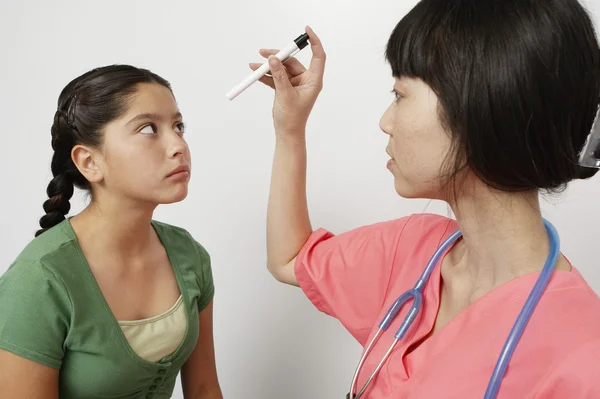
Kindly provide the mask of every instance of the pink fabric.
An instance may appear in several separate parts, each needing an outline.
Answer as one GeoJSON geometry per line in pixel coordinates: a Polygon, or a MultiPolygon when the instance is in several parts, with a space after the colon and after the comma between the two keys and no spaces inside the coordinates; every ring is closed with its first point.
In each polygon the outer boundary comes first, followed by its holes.
{"type": "MultiPolygon", "coordinates": [[[[376,332],[380,321],[396,298],[415,284],[433,253],[442,241],[457,228],[455,221],[435,215],[423,214],[364,227],[336,236],[324,230],[314,232],[298,256],[295,271],[301,287],[307,296],[319,310],[338,319],[364,348],[376,332]]],[[[407,353],[410,346],[428,334],[434,324],[438,309],[441,276],[438,264],[424,289],[422,311],[369,388],[366,397],[372,399],[392,398],[397,399],[455,399],[483,398],[486,388],[502,347],[539,274],[533,273],[517,278],[490,292],[456,316],[453,320],[411,352],[407,353]]],[[[577,270],[555,271],[519,342],[499,391],[498,398],[509,399],[523,398],[552,399],[600,398],[600,298],[590,288],[577,270]]],[[[363,385],[389,347],[406,313],[406,305],[367,359],[359,378],[359,388],[363,385]]]]}

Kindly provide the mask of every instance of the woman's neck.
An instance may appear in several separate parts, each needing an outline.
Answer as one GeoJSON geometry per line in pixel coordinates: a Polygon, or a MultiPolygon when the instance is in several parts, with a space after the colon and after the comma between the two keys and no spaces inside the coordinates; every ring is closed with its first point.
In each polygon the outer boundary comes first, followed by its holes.
{"type": "MultiPolygon", "coordinates": [[[[474,184],[473,189],[450,202],[463,237],[450,252],[442,269],[443,277],[448,281],[454,280],[464,287],[471,287],[471,297],[478,297],[515,278],[542,269],[549,254],[550,242],[543,221],[537,192],[515,193],[501,192],[480,184],[474,184]]],[[[559,269],[570,270],[568,263],[561,256],[557,265],[559,269]]]]}
{"type": "Polygon", "coordinates": [[[149,245],[155,234],[151,224],[153,212],[157,205],[144,205],[137,202],[103,196],[96,199],[83,211],[70,220],[79,239],[93,244],[94,247],[123,258],[137,257],[147,251],[149,245]]]}

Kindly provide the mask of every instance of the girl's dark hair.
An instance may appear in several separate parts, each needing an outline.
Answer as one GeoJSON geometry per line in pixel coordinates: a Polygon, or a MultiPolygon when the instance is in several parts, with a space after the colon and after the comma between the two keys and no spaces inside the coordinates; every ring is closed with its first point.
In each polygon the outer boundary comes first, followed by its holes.
{"type": "Polygon", "coordinates": [[[506,191],[560,190],[571,180],[591,177],[597,170],[578,167],[578,156],[590,132],[600,102],[600,51],[590,16],[577,0],[421,0],[397,25],[388,42],[386,56],[395,77],[419,78],[431,87],[440,100],[440,118],[452,137],[452,148],[446,161],[453,161],[454,165],[448,165],[450,182],[463,169],[468,168],[490,187],[506,191]]]}
{"type": "Polygon", "coordinates": [[[92,70],[71,81],[62,91],[58,100],[58,106],[51,129],[53,155],[51,166],[53,177],[47,188],[48,200],[42,205],[46,213],[40,220],[41,229],[36,232],[37,236],[64,220],[70,209],[70,200],[74,191],[74,186],[84,190],[90,190],[90,184],[76,167],[71,157],[71,151],[75,145],[81,144],[97,148],[102,143],[103,129],[107,124],[123,115],[127,111],[128,102],[137,89],[137,85],[143,83],[156,83],[171,89],[169,83],[159,76],[147,70],[127,65],[113,65],[92,70]]]}

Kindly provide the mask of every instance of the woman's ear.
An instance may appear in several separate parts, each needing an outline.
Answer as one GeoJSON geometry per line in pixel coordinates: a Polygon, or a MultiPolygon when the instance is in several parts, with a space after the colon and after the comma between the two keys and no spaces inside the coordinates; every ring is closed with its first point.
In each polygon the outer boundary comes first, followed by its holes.
{"type": "Polygon", "coordinates": [[[75,145],[71,152],[72,159],[75,165],[82,175],[91,183],[99,183],[103,181],[104,177],[98,161],[100,156],[98,152],[86,146],[80,145],[75,145]]]}

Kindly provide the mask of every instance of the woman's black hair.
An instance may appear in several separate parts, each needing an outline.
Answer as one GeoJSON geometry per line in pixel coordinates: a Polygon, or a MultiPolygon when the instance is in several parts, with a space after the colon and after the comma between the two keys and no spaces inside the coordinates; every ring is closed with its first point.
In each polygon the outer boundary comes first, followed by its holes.
{"type": "Polygon", "coordinates": [[[600,50],[590,16],[577,0],[421,0],[397,25],[388,42],[386,56],[395,77],[419,78],[431,87],[440,100],[440,119],[452,136],[452,148],[446,161],[455,162],[447,167],[452,181],[461,170],[468,168],[490,187],[506,191],[561,190],[571,180],[591,177],[597,170],[578,166],[579,154],[590,132],[600,101],[600,50]]]}
{"type": "Polygon", "coordinates": [[[137,85],[144,83],[156,83],[171,89],[169,83],[159,76],[147,70],[127,65],[111,65],[90,71],[71,81],[62,91],[58,100],[58,107],[51,130],[53,154],[51,165],[53,177],[47,188],[48,200],[44,201],[43,208],[46,213],[40,220],[41,229],[36,232],[36,237],[64,220],[70,209],[70,200],[74,191],[74,186],[84,190],[91,190],[89,181],[79,172],[72,159],[71,153],[74,146],[80,144],[97,148],[102,144],[103,130],[107,124],[123,115],[127,109],[128,102],[137,89],[137,85]]]}

